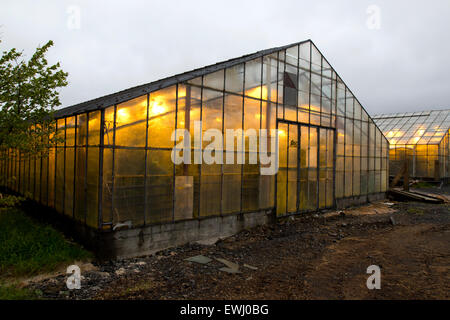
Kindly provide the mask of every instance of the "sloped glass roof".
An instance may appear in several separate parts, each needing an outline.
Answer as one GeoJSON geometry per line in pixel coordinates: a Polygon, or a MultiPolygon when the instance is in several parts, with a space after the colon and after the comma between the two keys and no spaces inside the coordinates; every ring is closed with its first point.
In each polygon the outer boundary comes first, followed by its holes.
{"type": "Polygon", "coordinates": [[[373,116],[373,119],[388,140],[391,145],[424,144],[439,144],[442,139],[450,128],[450,110],[435,110],[433,111],[399,113],[383,114],[373,116]]]}

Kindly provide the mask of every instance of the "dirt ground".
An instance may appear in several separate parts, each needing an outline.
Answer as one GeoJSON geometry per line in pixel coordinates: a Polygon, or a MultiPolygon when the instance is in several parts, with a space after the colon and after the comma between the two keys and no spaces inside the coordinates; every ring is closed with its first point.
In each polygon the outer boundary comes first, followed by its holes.
{"type": "Polygon", "coordinates": [[[245,231],[211,245],[191,244],[163,251],[152,256],[91,265],[90,270],[82,273],[82,289],[69,291],[65,287],[65,274],[28,284],[32,288],[41,290],[44,298],[86,299],[450,299],[450,204],[431,204],[415,202],[393,202],[393,206],[383,201],[365,206],[346,210],[342,213],[332,212],[287,218],[275,225],[259,227],[245,231]],[[367,290],[366,281],[369,276],[366,272],[369,265],[378,265],[381,269],[381,290],[367,290]],[[214,258],[222,258],[239,265],[239,273],[228,273],[218,269],[226,266],[214,258]],[[184,260],[197,255],[203,255],[212,259],[208,264],[201,264],[184,260]]]}

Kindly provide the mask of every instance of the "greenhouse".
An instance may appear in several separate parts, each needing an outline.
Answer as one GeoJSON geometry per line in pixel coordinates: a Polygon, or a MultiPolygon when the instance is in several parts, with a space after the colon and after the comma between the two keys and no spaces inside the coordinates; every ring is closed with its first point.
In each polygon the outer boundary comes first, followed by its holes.
{"type": "Polygon", "coordinates": [[[106,255],[129,256],[191,241],[232,234],[242,229],[269,222],[278,217],[358,204],[384,198],[388,183],[388,142],[375,123],[313,43],[309,40],[285,46],[261,51],[129,89],[62,109],[56,112],[57,135],[64,139],[50,151],[48,157],[40,158],[8,150],[1,164],[2,181],[10,189],[25,195],[69,218],[87,230],[84,234],[95,235],[97,249],[106,255]],[[191,157],[192,161],[176,164],[172,157],[179,144],[174,130],[186,130],[192,137],[198,123],[203,134],[211,129],[223,134],[229,129],[237,130],[234,147],[225,146],[213,152],[215,157],[241,158],[246,161],[205,163],[196,161],[196,151],[207,151],[209,146],[192,138],[182,157],[191,157]],[[261,161],[262,146],[274,147],[278,171],[273,174],[260,174],[267,164],[261,161]],[[276,140],[272,134],[254,136],[260,129],[276,129],[276,140]],[[252,163],[247,161],[253,157],[258,160],[252,163]]]}
{"type": "Polygon", "coordinates": [[[390,175],[395,176],[405,165],[406,161],[410,177],[434,180],[447,180],[450,176],[449,141],[450,119],[450,110],[436,110],[434,111],[412,112],[406,113],[384,114],[374,116],[375,121],[386,137],[389,141],[389,148],[390,175]]]}

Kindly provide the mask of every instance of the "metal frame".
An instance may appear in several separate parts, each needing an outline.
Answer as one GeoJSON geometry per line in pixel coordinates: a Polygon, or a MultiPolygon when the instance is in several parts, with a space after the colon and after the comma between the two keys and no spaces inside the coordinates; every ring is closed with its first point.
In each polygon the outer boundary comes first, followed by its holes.
{"type": "MultiPolygon", "coordinates": [[[[204,75],[224,69],[222,90],[215,90],[222,92],[222,134],[225,130],[225,98],[227,94],[242,97],[241,128],[245,129],[245,102],[247,98],[257,100],[259,104],[260,115],[263,114],[263,103],[267,104],[267,118],[274,102],[263,100],[263,95],[258,99],[245,96],[247,66],[246,62],[257,59],[261,63],[260,78],[260,86],[264,84],[264,57],[276,53],[277,69],[276,85],[275,128],[281,122],[288,124],[288,138],[291,124],[297,126],[297,140],[301,140],[301,125],[317,132],[317,175],[316,192],[317,202],[315,210],[320,209],[320,151],[321,129],[326,129],[325,155],[328,159],[329,143],[333,143],[333,206],[336,206],[336,187],[337,139],[336,129],[337,109],[337,97],[333,100],[333,93],[337,88],[339,80],[345,87],[344,100],[347,109],[347,93],[351,92],[322,54],[310,40],[285,46],[266,50],[227,61],[133,88],[57,111],[56,118],[64,118],[64,138],[67,139],[67,117],[75,116],[74,167],[72,217],[75,217],[76,201],[76,193],[77,151],[78,147],[84,147],[86,151],[85,167],[84,196],[87,203],[87,184],[89,141],[89,111],[101,110],[99,157],[98,198],[98,228],[102,229],[106,226],[112,227],[114,220],[115,201],[114,197],[116,173],[115,149],[145,150],[144,179],[144,225],[147,225],[147,210],[149,203],[147,197],[148,187],[147,166],[149,150],[170,150],[170,148],[157,148],[149,147],[149,113],[151,92],[174,85],[176,86],[175,110],[175,128],[178,128],[178,117],[179,101],[178,92],[179,84],[198,77],[201,77],[201,85],[189,84],[189,86],[201,88],[200,120],[203,120],[203,101],[205,89],[212,89],[205,87],[204,75]],[[286,113],[284,101],[280,101],[279,92],[287,66],[286,57],[286,49],[297,46],[297,91],[299,79],[301,53],[300,46],[307,42],[309,46],[309,59],[308,124],[299,122],[298,108],[295,116],[296,121],[284,120],[286,113]],[[121,103],[143,95],[147,96],[145,147],[129,147],[116,145],[117,106],[121,103]],[[320,114],[319,125],[310,124],[311,120],[311,103],[313,46],[320,58],[320,114]],[[103,165],[105,148],[110,148],[112,153],[111,192],[111,221],[104,221],[102,204],[103,200],[103,165]],[[226,69],[243,63],[243,82],[242,95],[226,91],[226,69]],[[330,125],[324,125],[322,102],[324,98],[323,86],[324,68],[325,61],[330,67],[331,94],[330,101],[330,125]],[[105,108],[113,106],[114,110],[113,133],[112,144],[105,145],[104,137],[105,131],[105,108]],[[77,146],[78,128],[78,115],[86,112],[86,146],[77,146]],[[328,130],[333,130],[333,138],[330,142],[328,130]],[[284,73],[279,72],[282,66],[284,73]]],[[[57,163],[63,160],[63,188],[62,209],[65,214],[66,180],[66,153],[67,145],[65,140],[63,146],[55,146],[54,194],[56,203],[56,181],[57,163]],[[56,156],[60,148],[64,148],[64,157],[56,156]]],[[[173,165],[172,180],[173,187],[171,221],[175,221],[175,211],[176,195],[175,188],[176,166],[173,165]]],[[[236,214],[243,214],[244,186],[244,164],[240,165],[241,180],[240,209],[236,214]]],[[[220,209],[218,215],[223,215],[223,192],[224,170],[222,164],[220,182],[220,209]]],[[[376,132],[377,126],[353,94],[353,105],[358,104],[368,117],[367,123],[373,123],[376,132]]],[[[299,167],[300,169],[300,156],[297,156],[297,195],[301,189],[299,167]]],[[[374,139],[374,169],[377,160],[381,161],[382,154],[378,155],[377,148],[378,139],[374,139]]],[[[328,180],[328,167],[325,167],[325,207],[327,207],[328,180]]],[[[198,212],[193,219],[201,219],[206,218],[201,215],[201,196],[199,196],[197,206],[198,212]]],[[[274,206],[277,207],[277,174],[274,181],[274,206]]],[[[33,189],[36,193],[36,161],[33,160],[34,172],[33,189]]],[[[40,199],[42,196],[42,160],[40,166],[40,199]]],[[[201,189],[202,173],[202,165],[198,165],[199,179],[201,189]]],[[[344,119],[344,132],[347,133],[347,114],[345,110],[344,119]]],[[[346,175],[345,158],[346,140],[344,140],[344,178],[346,175]]],[[[286,193],[289,194],[289,171],[286,180],[286,193]]],[[[299,212],[300,200],[297,196],[296,212],[299,212]]],[[[84,216],[84,222],[86,223],[88,210],[86,205],[84,216]]],[[[368,126],[368,145],[370,140],[370,126],[368,126]]],[[[49,173],[49,164],[47,160],[47,184],[49,173]]],[[[262,116],[259,120],[259,127],[262,128],[262,116]]],[[[354,148],[354,129],[352,139],[352,148],[354,148]]],[[[354,163],[354,152],[352,152],[352,168],[354,163]]],[[[308,140],[308,156],[311,149],[308,140]]],[[[285,203],[288,210],[288,196],[285,203]]],[[[368,163],[373,158],[369,154],[368,163]]],[[[20,174],[20,155],[19,157],[19,176],[20,174]]],[[[31,169],[31,157],[28,163],[31,169]]],[[[272,70],[272,63],[267,66],[272,70]]],[[[369,164],[366,171],[369,175],[369,164]]],[[[300,154],[300,148],[296,151],[300,154]]],[[[47,204],[49,193],[47,192],[47,204]]],[[[14,170],[12,166],[9,171],[14,170]]],[[[283,100],[285,95],[283,91],[283,100]]],[[[31,178],[29,174],[29,183],[31,178]]]]}

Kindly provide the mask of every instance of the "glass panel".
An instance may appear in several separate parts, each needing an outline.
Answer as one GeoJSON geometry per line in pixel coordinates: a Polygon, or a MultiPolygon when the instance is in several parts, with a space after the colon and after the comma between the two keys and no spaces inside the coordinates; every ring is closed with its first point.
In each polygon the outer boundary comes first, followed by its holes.
{"type": "Polygon", "coordinates": [[[185,128],[189,129],[191,136],[191,142],[193,145],[194,125],[194,121],[200,121],[201,105],[201,98],[202,92],[201,88],[194,87],[189,85],[178,85],[178,105],[177,128],[181,129],[185,128]],[[189,112],[185,113],[187,109],[189,112]]]}
{"type": "Polygon", "coordinates": [[[354,118],[360,120],[361,118],[362,108],[358,101],[355,98],[354,105],[354,118]]]}
{"type": "Polygon", "coordinates": [[[284,86],[283,88],[284,92],[283,96],[284,96],[285,115],[284,116],[286,120],[296,121],[297,119],[298,94],[297,88],[298,82],[297,70],[295,70],[295,73],[291,72],[284,72],[284,86]]]}
{"type": "Polygon", "coordinates": [[[353,96],[349,90],[347,88],[346,93],[346,117],[353,118],[354,113],[353,112],[354,99],[353,96]]]}
{"type": "Polygon", "coordinates": [[[327,130],[321,128],[319,131],[319,207],[323,209],[326,205],[326,188],[327,166],[327,130]]]}
{"type": "Polygon", "coordinates": [[[58,140],[57,141],[57,146],[64,146],[65,144],[65,118],[61,119],[58,119],[57,122],[57,129],[56,136],[58,140]]]}
{"type": "Polygon", "coordinates": [[[344,196],[347,197],[352,196],[352,178],[353,174],[352,169],[353,171],[352,164],[353,164],[352,157],[345,157],[345,165],[344,188],[345,186],[344,196]]]}
{"type": "Polygon", "coordinates": [[[105,148],[103,152],[103,171],[102,178],[103,182],[102,191],[102,222],[105,223],[112,222],[112,210],[111,206],[112,202],[112,190],[113,186],[112,171],[112,158],[113,150],[109,148],[105,148]]]}
{"type": "MultiPolygon", "coordinates": [[[[32,199],[33,199],[34,195],[34,182],[35,176],[34,178],[35,166],[35,160],[34,156],[30,154],[27,161],[26,165],[28,174],[26,185],[26,197],[32,199]]],[[[11,157],[11,150],[6,153],[8,154],[8,158],[6,162],[6,170],[7,174],[6,181],[6,186],[10,188],[11,182],[11,173],[12,167],[11,169],[12,164],[11,157]]]]}
{"type": "Polygon", "coordinates": [[[65,140],[66,146],[74,146],[75,144],[75,117],[70,117],[66,118],[66,138],[65,140]]]}
{"type": "Polygon", "coordinates": [[[73,216],[74,187],[74,148],[70,147],[71,148],[67,147],[65,153],[65,173],[64,188],[65,192],[64,205],[64,213],[69,216],[73,216]]]}
{"type": "Polygon", "coordinates": [[[329,207],[333,206],[334,200],[333,186],[334,186],[333,172],[334,166],[333,160],[334,158],[334,132],[331,130],[327,130],[327,162],[326,166],[327,170],[326,179],[326,206],[329,207]]]}
{"type": "Polygon", "coordinates": [[[104,145],[113,145],[114,133],[114,107],[110,107],[105,109],[104,138],[104,145]]]}
{"type": "Polygon", "coordinates": [[[227,214],[241,211],[240,210],[241,186],[241,170],[242,166],[235,164],[224,164],[223,167],[222,205],[222,213],[227,214]]]}
{"type": "MultiPolygon", "coordinates": [[[[145,146],[145,133],[146,127],[147,105],[147,95],[145,95],[117,105],[116,116],[116,131],[115,144],[122,146],[131,146],[135,147],[140,146],[140,147],[145,146]]],[[[157,102],[152,102],[152,116],[156,116],[155,111],[159,114],[164,113],[164,107],[161,105],[156,106],[157,102]]]]}
{"type": "Polygon", "coordinates": [[[300,126],[300,140],[301,138],[300,145],[300,189],[299,210],[304,212],[308,207],[308,178],[309,156],[309,128],[305,126],[300,126]]]}
{"type": "Polygon", "coordinates": [[[283,91],[284,83],[284,79],[285,65],[284,63],[285,55],[284,51],[280,51],[279,53],[278,51],[278,70],[277,75],[278,73],[277,80],[277,84],[278,89],[277,90],[277,94],[278,96],[277,101],[279,105],[278,112],[278,116],[279,118],[283,118],[284,112],[283,114],[283,109],[282,105],[284,101],[283,102],[283,97],[284,89],[283,91]]]}
{"type": "Polygon", "coordinates": [[[298,60],[299,48],[298,46],[294,46],[287,49],[286,50],[286,64],[288,64],[295,68],[299,67],[298,66],[298,60]]]}
{"type": "Polygon", "coordinates": [[[75,207],[74,211],[75,213],[75,217],[77,220],[85,222],[86,204],[85,191],[86,169],[86,147],[77,147],[76,152],[76,173],[75,180],[76,178],[75,185],[75,207]]]}
{"type": "Polygon", "coordinates": [[[146,223],[152,223],[167,222],[172,221],[173,217],[173,164],[171,160],[171,150],[149,150],[147,157],[147,192],[146,196],[147,200],[146,217],[146,223]]]}
{"type": "Polygon", "coordinates": [[[199,86],[203,85],[202,84],[202,76],[192,79],[188,80],[187,83],[199,86]]]}
{"type": "MultiPolygon", "coordinates": [[[[177,220],[191,219],[198,217],[199,207],[200,185],[199,165],[191,164],[181,164],[176,166],[175,171],[175,196],[174,219],[177,220]]],[[[191,163],[193,163],[193,156],[191,153],[191,163]]]]}
{"type": "Polygon", "coordinates": [[[76,132],[77,138],[77,146],[79,146],[86,145],[87,127],[87,114],[85,113],[77,116],[77,127],[76,125],[77,134],[76,132]]]}
{"type": "Polygon", "coordinates": [[[344,85],[338,77],[337,88],[337,115],[344,116],[345,114],[345,87],[344,85]]]}
{"type": "Polygon", "coordinates": [[[310,42],[308,40],[308,42],[300,44],[300,68],[310,69],[310,50],[311,50],[310,46],[310,42]]]}
{"type": "MultiPolygon", "coordinates": [[[[243,115],[242,116],[243,104],[243,98],[235,95],[226,94],[225,98],[224,111],[224,128],[229,129],[242,129],[242,125],[243,125],[242,121],[243,115]]],[[[235,135],[233,143],[235,150],[238,143],[237,137],[235,135]]],[[[227,135],[225,135],[225,140],[224,144],[226,149],[229,150],[227,140],[227,135]]]]}
{"type": "Polygon", "coordinates": [[[261,108],[262,113],[261,118],[261,129],[275,129],[276,125],[276,106],[274,103],[268,102],[264,102],[263,100],[261,108]]]}
{"type": "Polygon", "coordinates": [[[317,171],[318,163],[317,159],[318,151],[318,141],[317,132],[318,132],[317,128],[311,127],[309,131],[309,161],[308,184],[308,209],[313,210],[317,208],[318,202],[318,193],[317,195],[318,190],[317,171]]]}
{"type": "Polygon", "coordinates": [[[245,213],[245,211],[254,211],[258,209],[259,201],[259,170],[257,165],[250,165],[246,164],[243,166],[244,174],[243,172],[242,193],[242,209],[245,213]]]}
{"type": "MultiPolygon", "coordinates": [[[[222,213],[227,214],[240,211],[241,203],[241,171],[242,165],[237,164],[238,153],[236,152],[238,144],[238,137],[235,135],[233,143],[234,149],[227,146],[227,141],[225,141],[225,148],[232,152],[230,153],[234,158],[234,164],[223,164],[222,207],[222,213]]],[[[229,129],[242,129],[242,111],[243,102],[242,97],[228,94],[225,97],[224,113],[225,117],[224,122],[224,128],[229,129]]],[[[256,101],[257,100],[247,99],[248,100],[256,101]]]]}
{"type": "Polygon", "coordinates": [[[139,226],[144,224],[144,183],[145,161],[145,150],[138,150],[116,149],[114,157],[114,184],[113,203],[114,211],[113,220],[114,224],[119,223],[123,223],[127,221],[131,221],[133,226],[139,226]]]}
{"type": "Polygon", "coordinates": [[[99,111],[95,111],[90,113],[89,112],[88,135],[88,144],[92,146],[94,146],[99,145],[100,141],[100,126],[101,112],[99,111]]]}
{"type": "Polygon", "coordinates": [[[208,74],[204,76],[203,85],[206,87],[216,89],[221,91],[224,90],[224,70],[220,70],[215,72],[208,74]]]}
{"type": "MultiPolygon", "coordinates": [[[[222,117],[223,93],[218,91],[204,89],[202,99],[203,99],[202,120],[202,126],[203,132],[209,129],[217,129],[222,131],[222,117]]],[[[210,142],[204,140],[204,146],[208,145],[210,142]]]]}
{"type": "Polygon", "coordinates": [[[352,182],[353,190],[353,196],[355,196],[360,195],[361,191],[360,180],[361,180],[360,176],[360,172],[361,158],[355,156],[353,159],[353,178],[352,182]]]}
{"type": "Polygon", "coordinates": [[[264,63],[263,64],[263,75],[262,82],[263,80],[262,95],[262,99],[270,101],[276,102],[277,96],[277,63],[276,56],[270,55],[263,58],[264,63]]]}
{"type": "Polygon", "coordinates": [[[233,67],[229,68],[226,69],[226,77],[225,82],[226,80],[225,89],[226,91],[236,93],[242,94],[244,82],[244,64],[240,64],[233,67]]]}
{"type": "Polygon", "coordinates": [[[255,132],[258,133],[260,128],[260,118],[261,120],[260,113],[261,103],[260,101],[248,98],[245,98],[244,103],[244,130],[253,129],[255,129],[255,132]]]}
{"type": "Polygon", "coordinates": [[[288,140],[289,144],[288,145],[288,178],[287,176],[288,184],[288,195],[287,212],[297,212],[297,184],[298,158],[298,129],[297,125],[289,125],[288,140]]]}
{"type": "Polygon", "coordinates": [[[322,68],[321,67],[322,57],[320,53],[313,43],[312,45],[311,43],[311,68],[312,72],[316,72],[320,74],[322,68]]]}
{"type": "Polygon", "coordinates": [[[171,136],[175,128],[176,97],[176,85],[168,88],[162,89],[151,93],[150,96],[149,110],[148,129],[148,146],[153,147],[159,147],[172,148],[175,142],[171,141],[171,136]]]}
{"type": "Polygon", "coordinates": [[[87,188],[86,192],[87,204],[87,215],[86,222],[88,226],[94,227],[98,227],[98,199],[99,177],[98,173],[99,171],[99,148],[93,147],[89,147],[87,153],[88,151],[87,164],[87,188]]]}
{"type": "Polygon", "coordinates": [[[221,200],[220,198],[221,192],[221,164],[202,164],[201,167],[200,192],[200,216],[220,215],[221,200]]]}
{"type": "Polygon", "coordinates": [[[175,182],[175,195],[174,218],[176,220],[180,220],[193,219],[194,188],[194,181],[193,176],[179,175],[176,171],[175,182]]]}
{"type": "MultiPolygon", "coordinates": [[[[56,170],[55,191],[56,189],[55,198],[55,208],[58,213],[63,213],[64,189],[64,148],[58,147],[56,151],[56,170]]],[[[33,176],[34,170],[34,166],[30,166],[30,178],[34,177],[33,176]]]]}
{"type": "MultiPolygon", "coordinates": [[[[19,172],[20,179],[19,184],[19,191],[22,195],[23,194],[25,193],[24,189],[25,177],[24,168],[25,170],[25,155],[21,153],[20,157],[19,172]]],[[[3,166],[4,164],[4,156],[2,152],[0,150],[0,186],[4,186],[3,180],[4,178],[3,166]]]]}
{"type": "Polygon", "coordinates": [[[245,95],[254,98],[261,99],[261,75],[262,69],[261,62],[261,58],[259,58],[245,63],[245,95]]]}
{"type": "Polygon", "coordinates": [[[253,211],[258,209],[259,199],[259,176],[260,170],[258,162],[258,134],[260,126],[260,109],[261,105],[260,101],[248,98],[246,98],[244,104],[244,118],[245,144],[246,158],[244,166],[243,164],[242,199],[242,211],[253,211]],[[253,131],[248,131],[246,130],[253,129],[253,131]]]}
{"type": "MultiPolygon", "coordinates": [[[[35,177],[34,200],[38,202],[39,202],[40,197],[41,177],[41,158],[37,156],[36,155],[35,162],[35,177]]],[[[13,176],[15,176],[14,170],[15,164],[14,157],[12,162],[13,168],[13,176]]],[[[15,184],[15,178],[14,178],[12,183],[15,184]]]]}
{"type": "Polygon", "coordinates": [[[286,213],[286,209],[287,191],[286,189],[287,185],[287,149],[288,145],[287,141],[288,137],[288,125],[284,123],[279,123],[278,126],[279,150],[279,168],[277,176],[277,215],[282,215],[286,213]]]}

